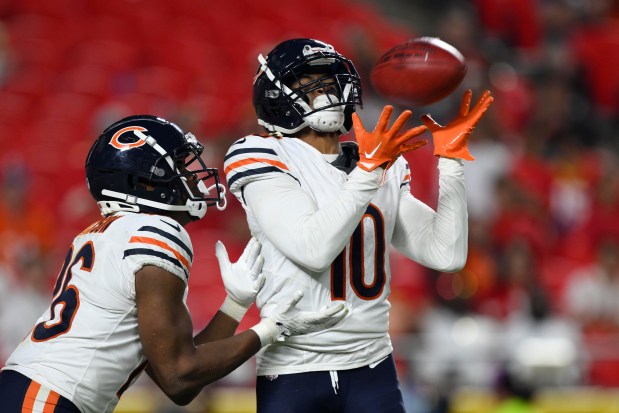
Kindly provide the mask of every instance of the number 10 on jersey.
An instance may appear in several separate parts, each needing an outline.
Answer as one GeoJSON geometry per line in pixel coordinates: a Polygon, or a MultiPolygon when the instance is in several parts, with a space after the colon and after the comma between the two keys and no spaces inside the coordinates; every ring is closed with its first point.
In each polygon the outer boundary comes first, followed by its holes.
{"type": "Polygon", "coordinates": [[[382,293],[386,282],[385,259],[385,252],[384,219],[379,209],[370,204],[357,227],[353,233],[348,245],[336,258],[331,266],[331,288],[332,300],[346,300],[346,274],[350,273],[350,282],[352,289],[358,297],[364,300],[372,300],[378,298],[382,293]],[[373,264],[374,279],[368,283],[365,278],[366,270],[366,261],[373,264]],[[371,259],[366,260],[366,254],[371,254],[371,259]],[[367,241],[373,239],[373,245],[367,241]],[[365,233],[372,230],[373,234],[365,233]]]}

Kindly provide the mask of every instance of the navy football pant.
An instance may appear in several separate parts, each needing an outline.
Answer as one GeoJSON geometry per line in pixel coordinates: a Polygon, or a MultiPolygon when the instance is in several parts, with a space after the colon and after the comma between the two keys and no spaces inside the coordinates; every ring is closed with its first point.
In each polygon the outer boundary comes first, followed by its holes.
{"type": "Polygon", "coordinates": [[[272,376],[258,376],[256,385],[258,413],[404,413],[405,411],[394,362],[391,355],[372,369],[368,366],[350,370],[340,370],[335,372],[323,371],[272,376]]]}
{"type": "Polygon", "coordinates": [[[31,380],[25,376],[15,371],[9,370],[0,371],[0,412],[5,413],[80,413],[76,406],[67,399],[31,380]]]}

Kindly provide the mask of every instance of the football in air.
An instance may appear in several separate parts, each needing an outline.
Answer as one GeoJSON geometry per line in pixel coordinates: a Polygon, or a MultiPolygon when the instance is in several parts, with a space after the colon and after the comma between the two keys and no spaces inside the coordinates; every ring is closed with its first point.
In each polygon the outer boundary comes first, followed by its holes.
{"type": "Polygon", "coordinates": [[[394,46],[380,57],[370,73],[370,81],[375,91],[382,97],[388,101],[407,106],[424,106],[440,101],[452,93],[462,81],[467,71],[464,57],[455,47],[436,37],[419,37],[394,46]]]}

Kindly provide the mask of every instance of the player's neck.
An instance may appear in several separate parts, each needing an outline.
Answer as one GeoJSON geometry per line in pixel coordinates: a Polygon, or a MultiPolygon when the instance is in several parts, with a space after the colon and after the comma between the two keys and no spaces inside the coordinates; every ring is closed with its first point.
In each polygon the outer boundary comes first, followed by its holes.
{"type": "Polygon", "coordinates": [[[330,133],[320,132],[307,128],[309,129],[297,137],[323,154],[339,154],[340,150],[340,144],[339,142],[340,134],[337,132],[330,133]]]}
{"type": "Polygon", "coordinates": [[[188,213],[184,211],[169,211],[169,212],[164,215],[166,215],[175,220],[179,223],[184,227],[192,221],[188,213]]]}

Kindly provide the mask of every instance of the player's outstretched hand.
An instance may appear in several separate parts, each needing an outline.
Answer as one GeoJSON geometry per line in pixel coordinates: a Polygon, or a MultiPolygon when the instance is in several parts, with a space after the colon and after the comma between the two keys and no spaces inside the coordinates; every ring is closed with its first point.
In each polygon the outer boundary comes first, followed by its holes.
{"type": "Polygon", "coordinates": [[[238,321],[240,321],[248,309],[254,301],[257,294],[264,284],[265,276],[262,272],[262,268],[264,263],[264,258],[260,255],[261,247],[260,243],[256,238],[252,237],[248,243],[239,259],[236,263],[231,263],[226,249],[223,243],[219,240],[216,244],[216,256],[219,263],[222,279],[227,295],[226,299],[220,310],[238,321]]]}
{"type": "Polygon", "coordinates": [[[388,124],[394,107],[387,105],[384,109],[375,128],[372,132],[367,132],[356,112],[352,114],[353,125],[359,149],[360,159],[358,163],[359,167],[367,171],[371,171],[382,165],[386,170],[393,164],[399,155],[413,150],[425,145],[427,141],[417,141],[410,144],[404,143],[412,138],[420,135],[426,131],[427,127],[423,125],[412,128],[407,130],[403,133],[399,134],[399,132],[407,121],[412,115],[411,110],[404,110],[389,129],[388,124]]]}
{"type": "Polygon", "coordinates": [[[324,330],[331,327],[340,321],[347,315],[349,310],[342,302],[331,306],[326,306],[317,312],[305,311],[299,310],[296,306],[303,296],[303,292],[299,289],[290,299],[276,307],[272,313],[258,324],[251,328],[256,332],[260,338],[263,346],[274,342],[281,337],[288,337],[310,333],[324,330]]]}
{"type": "Polygon", "coordinates": [[[297,290],[292,298],[276,308],[269,318],[273,319],[281,329],[281,334],[286,337],[311,333],[330,328],[346,316],[349,311],[342,302],[335,305],[323,307],[320,311],[315,312],[301,311],[296,308],[296,304],[300,301],[303,296],[303,291],[297,290]]]}
{"type": "Polygon", "coordinates": [[[471,161],[475,159],[470,153],[467,147],[467,142],[470,135],[477,124],[494,99],[491,95],[491,91],[485,90],[480,99],[469,113],[469,109],[472,96],[472,90],[467,90],[464,95],[461,104],[459,114],[455,119],[446,126],[442,126],[434,121],[429,114],[422,115],[421,120],[432,133],[434,145],[434,155],[452,158],[457,158],[471,161]]]}

